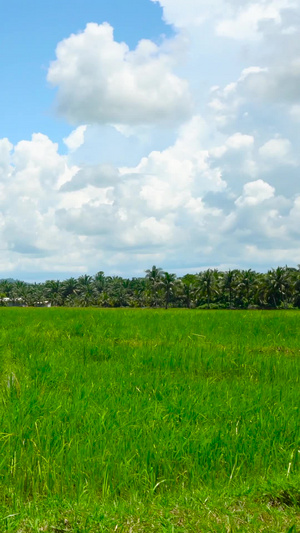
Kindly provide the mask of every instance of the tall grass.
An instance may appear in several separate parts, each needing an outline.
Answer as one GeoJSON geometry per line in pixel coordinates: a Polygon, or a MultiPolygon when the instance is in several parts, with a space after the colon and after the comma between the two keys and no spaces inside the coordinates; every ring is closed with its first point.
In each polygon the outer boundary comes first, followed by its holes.
{"type": "Polygon", "coordinates": [[[0,406],[0,496],[10,513],[26,502],[55,497],[72,501],[141,500],[151,502],[156,495],[187,495],[196,490],[220,492],[262,490],[268,485],[285,488],[289,484],[296,488],[299,481],[300,438],[299,399],[300,314],[296,312],[226,312],[81,309],[0,309],[1,381],[0,406]]]}

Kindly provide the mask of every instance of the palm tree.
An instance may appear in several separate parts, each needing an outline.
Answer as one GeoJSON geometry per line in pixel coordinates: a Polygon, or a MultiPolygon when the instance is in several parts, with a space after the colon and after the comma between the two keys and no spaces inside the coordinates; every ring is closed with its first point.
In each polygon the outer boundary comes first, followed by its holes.
{"type": "Polygon", "coordinates": [[[247,307],[250,305],[250,301],[253,295],[254,291],[257,287],[257,274],[253,270],[249,269],[248,270],[244,270],[240,272],[237,288],[239,292],[242,302],[243,307],[247,307]]]}
{"type": "Polygon", "coordinates": [[[277,307],[286,300],[289,292],[289,279],[287,269],[280,267],[276,267],[278,268],[268,271],[266,278],[267,293],[269,301],[276,307],[277,307]]]}
{"type": "Polygon", "coordinates": [[[86,307],[94,304],[97,293],[93,283],[93,279],[91,276],[87,275],[83,275],[78,278],[78,286],[77,290],[79,303],[83,306],[86,307]]]}
{"type": "Polygon", "coordinates": [[[62,282],[61,289],[61,291],[64,302],[67,298],[69,303],[71,303],[72,299],[73,298],[74,298],[77,292],[78,286],[78,282],[75,278],[71,277],[62,282]]]}
{"type": "Polygon", "coordinates": [[[133,307],[142,307],[146,305],[146,293],[147,283],[145,279],[143,278],[132,278],[130,285],[131,292],[129,298],[129,305],[133,307]]]}
{"type": "Polygon", "coordinates": [[[103,271],[100,271],[94,275],[94,285],[98,293],[101,294],[103,291],[105,287],[106,283],[106,279],[103,271]]]}
{"type": "Polygon", "coordinates": [[[125,280],[119,276],[113,276],[110,281],[110,284],[108,290],[113,306],[115,307],[128,306],[128,292],[129,280],[125,280]]]}
{"type": "Polygon", "coordinates": [[[15,286],[11,295],[11,299],[13,300],[13,305],[20,306],[39,306],[44,305],[45,299],[45,284],[30,284],[23,282],[17,282],[15,286]]]}
{"type": "Polygon", "coordinates": [[[237,271],[235,270],[228,270],[228,271],[224,273],[224,275],[222,279],[222,284],[225,291],[228,291],[229,301],[229,308],[232,308],[232,299],[235,286],[235,283],[237,275],[237,271]]]}
{"type": "Polygon", "coordinates": [[[199,289],[200,294],[203,294],[206,298],[207,306],[208,310],[210,307],[212,296],[217,293],[217,285],[218,273],[216,270],[208,269],[198,275],[199,283],[200,286],[199,289]]]}
{"type": "Polygon", "coordinates": [[[18,305],[18,304],[27,298],[28,290],[30,289],[30,285],[22,281],[16,281],[11,292],[10,296],[14,303],[14,305],[18,305]],[[25,295],[25,299],[24,298],[25,295]]]}
{"type": "Polygon", "coordinates": [[[297,307],[299,308],[300,306],[300,267],[298,264],[298,268],[296,271],[296,268],[293,277],[293,304],[297,307]]]}
{"type": "Polygon", "coordinates": [[[161,285],[164,289],[165,293],[165,309],[167,309],[169,304],[172,293],[174,289],[176,278],[176,274],[171,274],[167,272],[164,272],[162,277],[161,278],[161,285]]]}
{"type": "Polygon", "coordinates": [[[144,272],[146,272],[146,278],[150,280],[151,282],[160,280],[163,272],[162,268],[158,267],[157,268],[154,264],[151,269],[148,269],[144,272]]]}
{"type": "Polygon", "coordinates": [[[63,301],[62,290],[62,284],[63,283],[58,280],[47,280],[44,285],[45,289],[45,295],[51,304],[51,305],[58,306],[62,305],[63,301]]]}
{"type": "Polygon", "coordinates": [[[10,297],[14,287],[14,283],[6,279],[2,279],[0,282],[0,292],[6,295],[4,296],[10,298],[10,297]]]}
{"type": "Polygon", "coordinates": [[[145,271],[146,273],[146,278],[148,279],[153,300],[152,301],[152,305],[157,306],[157,291],[160,286],[161,282],[162,274],[162,269],[153,265],[151,270],[149,269],[145,271]]]}
{"type": "Polygon", "coordinates": [[[106,290],[104,290],[100,295],[99,299],[98,300],[98,305],[100,305],[102,307],[112,307],[113,305],[112,300],[110,296],[106,290]]]}
{"type": "Polygon", "coordinates": [[[190,275],[187,275],[183,277],[183,278],[179,280],[179,290],[185,305],[187,308],[191,308],[191,306],[198,290],[194,280],[190,279],[190,275]]]}

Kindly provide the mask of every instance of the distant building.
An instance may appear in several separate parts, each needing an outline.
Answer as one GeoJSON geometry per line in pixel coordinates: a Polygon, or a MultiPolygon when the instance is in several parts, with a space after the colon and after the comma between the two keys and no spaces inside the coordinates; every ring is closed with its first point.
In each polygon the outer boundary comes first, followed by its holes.
{"type": "MultiPolygon", "coordinates": [[[[5,298],[1,298],[1,302],[7,307],[28,307],[28,303],[27,305],[22,298],[13,298],[3,297],[5,298]]],[[[47,301],[42,301],[40,302],[36,302],[34,303],[34,307],[51,307],[51,302],[47,301]]]]}

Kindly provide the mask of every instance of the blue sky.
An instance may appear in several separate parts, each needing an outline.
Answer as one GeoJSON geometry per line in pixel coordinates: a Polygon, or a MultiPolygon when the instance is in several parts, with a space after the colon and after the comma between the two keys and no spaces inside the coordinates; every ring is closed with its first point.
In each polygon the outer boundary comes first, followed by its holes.
{"type": "Polygon", "coordinates": [[[175,273],[196,272],[209,267],[266,269],[280,265],[300,264],[300,192],[299,188],[300,96],[300,0],[201,0],[134,0],[130,2],[93,0],[39,2],[31,0],[1,2],[0,41],[0,249],[0,276],[32,280],[60,278],[103,270],[108,274],[142,275],[153,263],[175,273]]]}

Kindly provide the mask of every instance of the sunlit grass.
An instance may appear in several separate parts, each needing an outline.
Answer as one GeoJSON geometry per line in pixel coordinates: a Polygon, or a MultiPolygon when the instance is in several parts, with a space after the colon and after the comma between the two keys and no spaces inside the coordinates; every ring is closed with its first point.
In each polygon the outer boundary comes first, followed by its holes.
{"type": "Polygon", "coordinates": [[[300,487],[299,480],[299,371],[300,337],[298,312],[251,312],[76,309],[0,309],[1,331],[0,484],[2,531],[37,531],[43,527],[82,532],[111,531],[118,525],[118,531],[286,531],[299,521],[300,487]]]}

